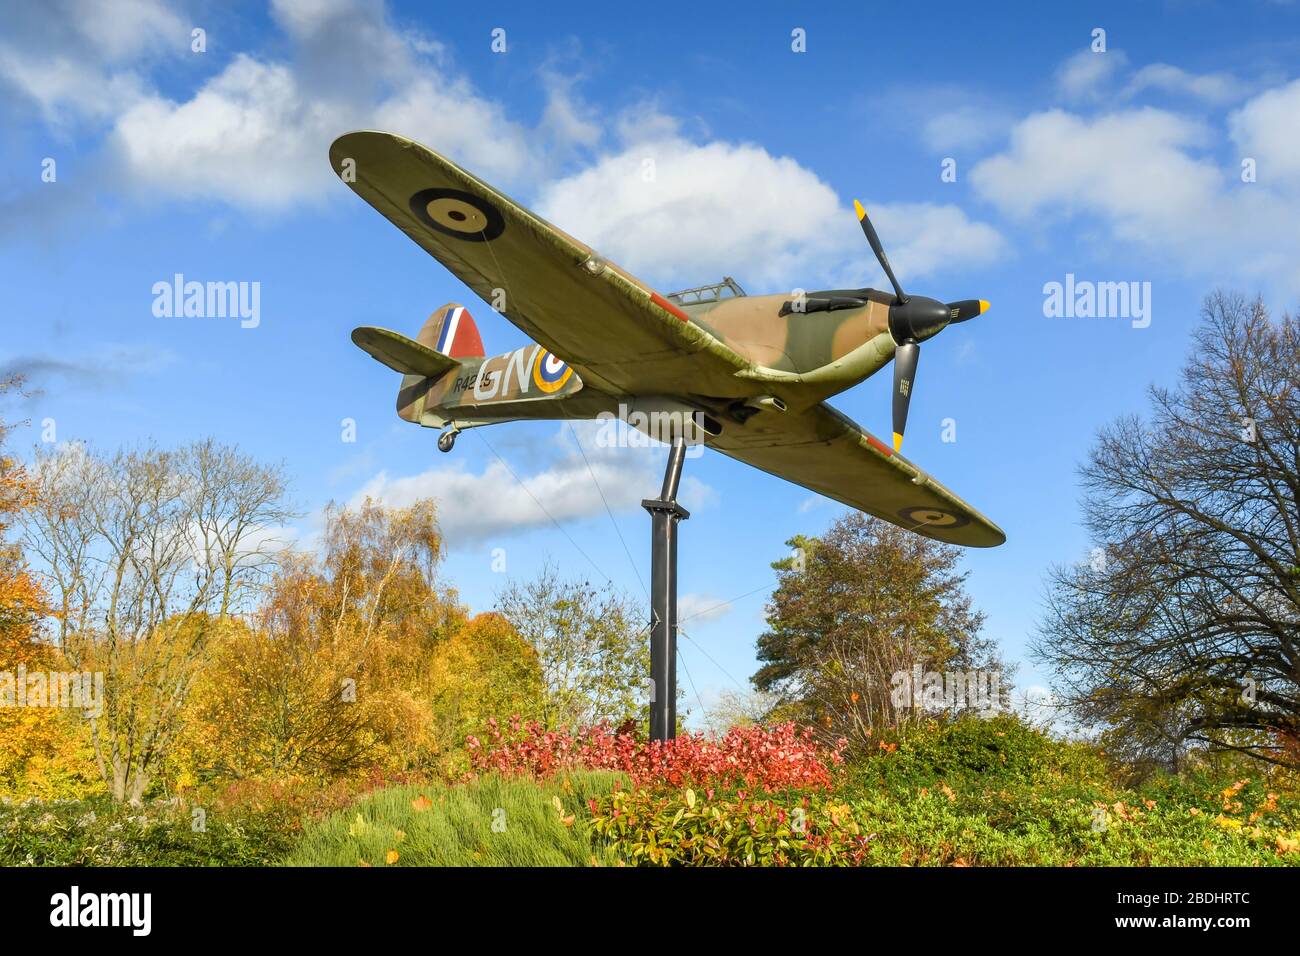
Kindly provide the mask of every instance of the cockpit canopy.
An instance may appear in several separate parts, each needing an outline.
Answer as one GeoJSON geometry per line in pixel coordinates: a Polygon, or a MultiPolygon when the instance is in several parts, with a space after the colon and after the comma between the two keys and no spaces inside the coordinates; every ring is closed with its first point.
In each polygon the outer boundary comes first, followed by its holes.
{"type": "Polygon", "coordinates": [[[746,293],[732,277],[726,276],[718,283],[687,289],[667,294],[665,298],[677,305],[691,305],[714,302],[729,298],[746,296],[746,293]]]}

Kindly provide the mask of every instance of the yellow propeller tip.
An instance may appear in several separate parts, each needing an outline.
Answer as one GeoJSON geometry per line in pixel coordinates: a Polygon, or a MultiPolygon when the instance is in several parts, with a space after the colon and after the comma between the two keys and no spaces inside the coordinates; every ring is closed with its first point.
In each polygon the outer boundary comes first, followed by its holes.
{"type": "Polygon", "coordinates": [[[990,307],[990,303],[986,300],[979,300],[979,307],[980,315],[987,311],[990,307]]]}
{"type": "Polygon", "coordinates": [[[901,445],[903,440],[903,435],[897,432],[893,432],[893,443],[894,451],[897,452],[901,449],[901,445]]]}
{"type": "Polygon", "coordinates": [[[854,208],[858,219],[861,220],[866,217],[867,214],[865,209],[859,201],[855,199],[854,202],[854,208]]]}

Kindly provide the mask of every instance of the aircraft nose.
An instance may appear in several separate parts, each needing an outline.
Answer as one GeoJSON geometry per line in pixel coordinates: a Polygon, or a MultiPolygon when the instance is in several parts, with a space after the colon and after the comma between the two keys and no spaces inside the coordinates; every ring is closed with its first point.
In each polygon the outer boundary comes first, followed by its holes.
{"type": "Polygon", "coordinates": [[[940,331],[952,321],[949,306],[929,297],[912,296],[905,302],[891,305],[889,312],[890,329],[896,343],[901,344],[908,341],[921,341],[930,337],[940,331]]]}

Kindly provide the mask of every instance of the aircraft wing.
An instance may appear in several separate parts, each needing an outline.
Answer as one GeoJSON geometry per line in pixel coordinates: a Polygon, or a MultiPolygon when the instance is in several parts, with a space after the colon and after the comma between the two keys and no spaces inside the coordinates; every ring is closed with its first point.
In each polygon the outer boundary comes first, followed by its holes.
{"type": "Polygon", "coordinates": [[[721,435],[708,445],[738,460],[907,529],[944,542],[971,547],[992,547],[1004,543],[1006,534],[982,514],[829,405],[821,403],[799,413],[767,413],[763,428],[751,436],[721,435]]]}
{"type": "Polygon", "coordinates": [[[704,331],[646,285],[440,155],[415,142],[391,133],[363,131],[344,134],[330,149],[332,167],[349,186],[488,303],[493,305],[530,337],[577,369],[583,380],[613,394],[658,392],[678,386],[684,391],[724,394],[734,387],[734,373],[752,364],[704,331]]]}

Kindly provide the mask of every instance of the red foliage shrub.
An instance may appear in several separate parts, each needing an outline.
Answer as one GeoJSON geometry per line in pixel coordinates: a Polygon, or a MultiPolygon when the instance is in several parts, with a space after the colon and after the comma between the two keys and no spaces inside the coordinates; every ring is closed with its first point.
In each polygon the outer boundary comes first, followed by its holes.
{"type": "Polygon", "coordinates": [[[549,732],[536,722],[523,722],[516,714],[505,731],[495,719],[489,721],[486,743],[473,736],[466,739],[473,771],[543,778],[558,771],[583,768],[624,772],[635,785],[667,784],[675,787],[688,783],[755,787],[769,791],[787,788],[829,788],[833,781],[833,768],[842,763],[843,740],[831,751],[813,739],[813,730],[786,723],[767,728],[759,726],[733,729],[719,740],[689,732],[667,742],[643,742],[628,734],[615,733],[606,723],[585,727],[572,734],[565,728],[549,732]]]}
{"type": "MultiPolygon", "coordinates": [[[[343,779],[324,784],[315,780],[301,777],[237,780],[224,785],[212,792],[211,798],[218,809],[256,813],[276,813],[295,819],[316,819],[350,806],[358,798],[373,791],[414,782],[425,782],[422,776],[403,773],[385,773],[373,768],[367,775],[343,779]]],[[[203,800],[191,797],[196,804],[203,800]]]]}

